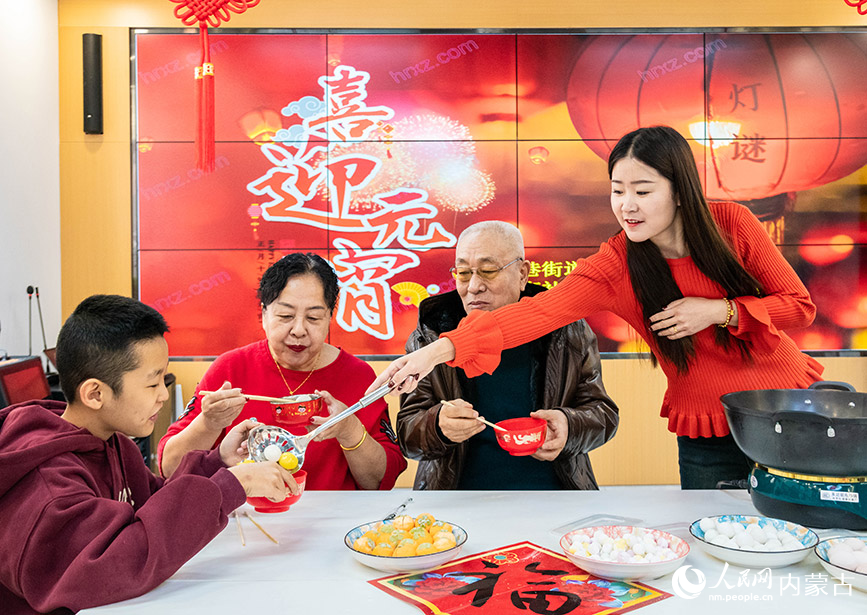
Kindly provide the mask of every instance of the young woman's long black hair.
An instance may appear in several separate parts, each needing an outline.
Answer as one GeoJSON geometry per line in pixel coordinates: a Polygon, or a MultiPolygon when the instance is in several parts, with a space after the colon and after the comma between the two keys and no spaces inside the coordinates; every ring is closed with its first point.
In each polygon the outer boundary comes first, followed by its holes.
{"type": "MultiPolygon", "coordinates": [[[[671,182],[673,196],[681,214],[685,241],[690,255],[698,268],[703,274],[723,287],[727,298],[761,294],[763,289],[758,280],[744,269],[727,240],[722,235],[713,218],[703,193],[693,155],[686,140],[675,130],[665,125],[638,129],[623,136],[610,153],[608,164],[609,178],[616,163],[623,158],[633,158],[654,169],[671,182]]],[[[670,303],[684,296],[677,285],[666,261],[653,241],[633,242],[627,238],[627,264],[633,289],[642,308],[648,335],[657,335],[649,329],[651,315],[658,313],[670,303]]],[[[656,339],[660,353],[675,365],[681,373],[687,372],[695,351],[692,336],[673,340],[658,335],[656,339]]],[[[744,342],[730,335],[726,328],[716,327],[716,343],[725,347],[735,343],[745,361],[751,360],[750,350],[744,342]]],[[[656,365],[655,355],[651,358],[656,365]]]]}

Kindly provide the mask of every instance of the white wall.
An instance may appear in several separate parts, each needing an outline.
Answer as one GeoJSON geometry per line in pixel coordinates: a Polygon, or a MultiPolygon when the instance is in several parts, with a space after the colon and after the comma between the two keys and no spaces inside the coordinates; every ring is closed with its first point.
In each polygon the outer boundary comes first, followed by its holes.
{"type": "MultiPolygon", "coordinates": [[[[14,356],[28,353],[28,302],[26,290],[28,285],[38,286],[48,347],[54,347],[61,322],[61,302],[59,176],[58,12],[56,0],[0,0],[0,148],[0,349],[14,356]]],[[[34,355],[42,351],[43,343],[35,295],[32,300],[33,328],[32,342],[34,355]]]]}

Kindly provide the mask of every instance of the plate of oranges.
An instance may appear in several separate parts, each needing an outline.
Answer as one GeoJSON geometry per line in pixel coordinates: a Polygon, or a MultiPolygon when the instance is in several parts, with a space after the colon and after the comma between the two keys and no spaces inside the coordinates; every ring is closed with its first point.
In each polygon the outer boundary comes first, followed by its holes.
{"type": "Polygon", "coordinates": [[[370,522],[358,526],[347,533],[343,541],[358,562],[383,572],[404,573],[428,570],[457,558],[468,536],[464,529],[450,522],[437,519],[428,512],[417,516],[399,515],[391,519],[370,522]]]}

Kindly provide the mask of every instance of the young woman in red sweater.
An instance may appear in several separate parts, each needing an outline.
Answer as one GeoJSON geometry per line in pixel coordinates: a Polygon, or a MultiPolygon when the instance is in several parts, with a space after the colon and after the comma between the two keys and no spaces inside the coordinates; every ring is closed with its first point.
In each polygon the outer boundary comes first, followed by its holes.
{"type": "Polygon", "coordinates": [[[691,150],[683,137],[670,127],[659,126],[639,129],[624,136],[611,152],[608,163],[613,211],[622,229],[553,289],[492,312],[475,311],[456,330],[443,334],[438,341],[393,362],[373,384],[371,390],[390,378],[400,383],[400,392],[409,392],[435,365],[444,362],[464,369],[470,377],[494,371],[501,351],[527,342],[566,324],[602,310],[610,310],[625,319],[648,344],[669,381],[660,412],[677,437],[682,488],[714,488],[719,481],[746,478],[751,464],[733,442],[719,397],[731,391],[771,388],[804,388],[821,378],[822,365],[801,352],[783,330],[810,326],[816,310],[804,286],[753,214],[735,202],[706,202],[691,150]]]}

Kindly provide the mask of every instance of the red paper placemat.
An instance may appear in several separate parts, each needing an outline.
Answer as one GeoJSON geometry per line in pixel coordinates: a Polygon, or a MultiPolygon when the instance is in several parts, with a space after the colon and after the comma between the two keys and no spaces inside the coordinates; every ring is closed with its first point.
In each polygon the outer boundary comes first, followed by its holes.
{"type": "Polygon", "coordinates": [[[550,615],[580,615],[623,613],[672,596],[642,583],[604,580],[591,575],[573,565],[566,557],[528,542],[523,542],[454,560],[428,572],[394,575],[370,581],[373,585],[402,600],[415,605],[429,615],[453,615],[464,612],[471,607],[473,614],[500,614],[527,612],[550,615]]]}

